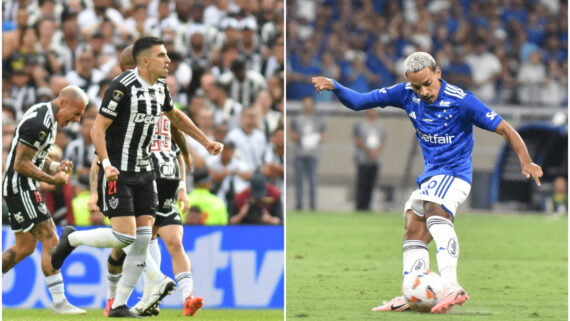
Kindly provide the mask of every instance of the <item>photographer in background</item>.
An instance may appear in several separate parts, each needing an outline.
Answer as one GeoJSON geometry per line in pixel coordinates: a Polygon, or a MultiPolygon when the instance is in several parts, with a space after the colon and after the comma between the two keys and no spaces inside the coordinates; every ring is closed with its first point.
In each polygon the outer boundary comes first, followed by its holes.
{"type": "Polygon", "coordinates": [[[283,208],[280,198],[280,192],[278,188],[266,182],[265,177],[259,172],[254,174],[250,181],[251,187],[237,194],[235,198],[237,208],[239,209],[237,213],[232,213],[229,219],[229,224],[258,224],[277,225],[282,224],[283,208]]]}

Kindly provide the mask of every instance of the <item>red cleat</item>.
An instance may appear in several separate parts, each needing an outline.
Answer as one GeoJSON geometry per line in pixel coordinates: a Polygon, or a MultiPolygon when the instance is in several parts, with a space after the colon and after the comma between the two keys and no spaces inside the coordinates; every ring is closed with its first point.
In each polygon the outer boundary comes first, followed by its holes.
{"type": "Polygon", "coordinates": [[[184,305],[184,315],[187,316],[194,316],[198,311],[198,310],[202,308],[204,304],[203,302],[203,298],[201,297],[196,297],[190,296],[185,300],[184,305]]]}
{"type": "Polygon", "coordinates": [[[110,299],[108,299],[106,303],[106,306],[104,311],[104,315],[107,316],[108,316],[108,315],[113,303],[114,303],[114,298],[110,299]]]}

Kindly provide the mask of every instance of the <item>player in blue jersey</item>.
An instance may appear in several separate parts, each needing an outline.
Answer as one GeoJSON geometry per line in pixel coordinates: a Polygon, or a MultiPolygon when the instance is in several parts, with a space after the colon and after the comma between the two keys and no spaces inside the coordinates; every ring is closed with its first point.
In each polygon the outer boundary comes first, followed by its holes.
{"type": "MultiPolygon", "coordinates": [[[[448,83],[441,79],[441,71],[432,56],[424,52],[415,52],[406,58],[404,65],[408,82],[399,84],[365,93],[358,93],[341,85],[334,80],[323,77],[314,77],[312,81],[318,93],[324,90],[331,90],[344,105],[353,110],[359,111],[376,107],[394,106],[405,110],[416,131],[416,136],[423,152],[424,162],[424,172],[417,179],[418,189],[412,193],[404,208],[405,230],[403,245],[403,275],[417,269],[429,269],[428,243],[433,239],[438,250],[436,255],[439,269],[445,288],[443,296],[432,309],[431,313],[447,313],[455,303],[463,305],[469,297],[467,293],[458,283],[456,270],[459,252],[459,244],[453,224],[457,207],[467,198],[471,188],[472,170],[471,155],[473,147],[473,125],[499,134],[509,143],[519,158],[523,175],[527,178],[533,178],[540,187],[539,179],[543,174],[540,166],[532,162],[525,144],[516,130],[506,121],[470,93],[448,83]]],[[[373,311],[400,311],[409,310],[409,306],[403,296],[399,296],[373,309],[373,311]]]]}

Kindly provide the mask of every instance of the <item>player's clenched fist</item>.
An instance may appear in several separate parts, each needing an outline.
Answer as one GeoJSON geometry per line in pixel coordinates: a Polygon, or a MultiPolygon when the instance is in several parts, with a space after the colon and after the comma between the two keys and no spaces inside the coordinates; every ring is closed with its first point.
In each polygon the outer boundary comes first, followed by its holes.
{"type": "Polygon", "coordinates": [[[73,164],[70,160],[66,159],[62,161],[61,162],[57,169],[58,172],[62,171],[70,175],[72,174],[73,170],[73,164]]]}
{"type": "Polygon", "coordinates": [[[54,176],[53,184],[56,185],[62,185],[66,184],[69,178],[69,175],[66,173],[61,171],[57,173],[54,176]]]}
{"type": "Polygon", "coordinates": [[[207,144],[206,148],[210,154],[215,155],[220,154],[223,149],[224,145],[218,142],[215,142],[211,141],[207,144]]]}
{"type": "Polygon", "coordinates": [[[312,77],[312,82],[315,87],[316,91],[320,94],[322,90],[333,90],[334,88],[334,84],[332,80],[328,78],[324,77],[312,77]]]}
{"type": "Polygon", "coordinates": [[[119,173],[118,169],[112,166],[107,166],[105,169],[105,177],[108,182],[112,182],[117,180],[120,172],[119,173]]]}

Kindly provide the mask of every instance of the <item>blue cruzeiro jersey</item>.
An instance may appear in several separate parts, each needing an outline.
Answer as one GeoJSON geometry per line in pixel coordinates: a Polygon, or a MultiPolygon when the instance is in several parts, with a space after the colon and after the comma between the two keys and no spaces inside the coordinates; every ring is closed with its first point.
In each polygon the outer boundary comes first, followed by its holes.
{"type": "Polygon", "coordinates": [[[393,106],[405,110],[416,130],[416,136],[421,147],[424,159],[424,173],[418,177],[416,181],[418,185],[430,177],[441,174],[456,176],[472,184],[472,164],[471,155],[474,143],[473,136],[473,125],[493,132],[503,119],[472,94],[448,83],[441,79],[442,84],[437,100],[432,104],[427,104],[414,92],[410,83],[402,83],[364,93],[358,93],[337,83],[333,80],[335,87],[333,91],[339,100],[347,107],[354,110],[362,110],[380,106],[380,107],[393,106]]]}

